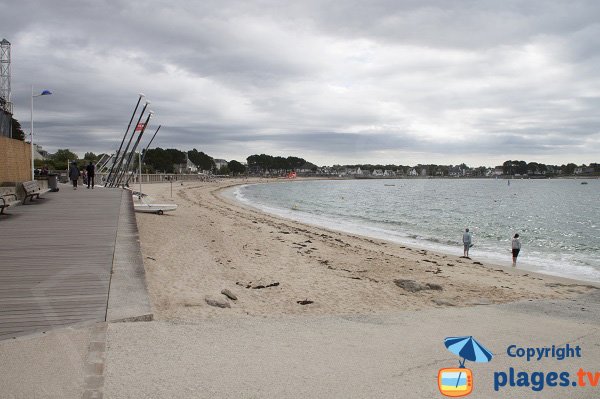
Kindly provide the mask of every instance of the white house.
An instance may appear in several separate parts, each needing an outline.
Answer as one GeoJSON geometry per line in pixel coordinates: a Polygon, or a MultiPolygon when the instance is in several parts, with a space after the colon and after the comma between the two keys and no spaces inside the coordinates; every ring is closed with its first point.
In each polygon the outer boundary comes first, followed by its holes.
{"type": "Polygon", "coordinates": [[[411,176],[418,176],[418,174],[416,170],[416,169],[413,168],[409,170],[408,175],[411,176]]]}
{"type": "Polygon", "coordinates": [[[379,169],[375,169],[374,171],[373,169],[372,176],[380,177],[384,176],[384,174],[383,170],[379,169]]]}
{"type": "Polygon", "coordinates": [[[198,167],[191,161],[186,157],[187,158],[186,160],[187,162],[186,169],[188,173],[194,173],[198,172],[198,167]]]}
{"type": "Polygon", "coordinates": [[[214,159],[215,166],[217,170],[222,169],[220,168],[225,167],[229,164],[228,163],[226,160],[222,159],[214,159]]]}

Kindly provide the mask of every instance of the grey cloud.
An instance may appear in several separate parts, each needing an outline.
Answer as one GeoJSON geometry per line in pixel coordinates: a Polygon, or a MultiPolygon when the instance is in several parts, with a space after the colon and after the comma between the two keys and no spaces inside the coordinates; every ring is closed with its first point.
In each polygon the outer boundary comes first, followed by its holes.
{"type": "Polygon", "coordinates": [[[455,163],[468,154],[530,154],[550,160],[572,156],[574,161],[597,161],[597,154],[585,144],[598,142],[600,71],[598,40],[600,4],[593,1],[384,1],[309,1],[296,3],[272,1],[104,1],[8,2],[0,0],[0,34],[13,42],[13,97],[17,117],[28,131],[30,84],[55,91],[52,98],[35,100],[35,119],[39,142],[51,150],[68,147],[82,153],[108,151],[117,146],[139,92],[146,92],[158,117],[152,123],[164,125],[155,142],[163,147],[207,149],[225,158],[247,156],[246,151],[272,151],[303,156],[302,152],[349,162],[366,154],[376,159],[414,152],[425,163],[429,157],[455,163]]]}

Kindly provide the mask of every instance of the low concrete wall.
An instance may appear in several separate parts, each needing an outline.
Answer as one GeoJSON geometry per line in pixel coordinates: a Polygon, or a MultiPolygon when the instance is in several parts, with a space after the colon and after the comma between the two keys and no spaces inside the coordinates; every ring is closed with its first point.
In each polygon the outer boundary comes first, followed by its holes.
{"type": "Polygon", "coordinates": [[[31,148],[29,144],[19,140],[12,139],[5,137],[0,137],[0,185],[14,185],[21,182],[31,180],[31,148]]]}

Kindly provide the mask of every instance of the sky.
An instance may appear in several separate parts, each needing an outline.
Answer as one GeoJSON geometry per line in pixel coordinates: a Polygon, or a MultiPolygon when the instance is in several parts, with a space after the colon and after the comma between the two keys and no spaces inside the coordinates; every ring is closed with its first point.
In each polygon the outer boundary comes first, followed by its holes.
{"type": "Polygon", "coordinates": [[[50,152],[66,147],[79,154],[116,151],[141,92],[154,114],[142,143],[144,147],[158,125],[162,126],[152,146],[204,151],[215,158],[245,160],[248,155],[264,153],[281,156],[299,156],[319,165],[370,163],[413,165],[418,163],[457,164],[495,166],[510,158],[551,164],[600,162],[600,1],[439,0],[301,1],[71,0],[31,1],[0,0],[0,37],[11,41],[12,99],[15,116],[29,134],[31,86],[36,93],[48,88],[54,94],[34,99],[34,140],[50,152]]]}

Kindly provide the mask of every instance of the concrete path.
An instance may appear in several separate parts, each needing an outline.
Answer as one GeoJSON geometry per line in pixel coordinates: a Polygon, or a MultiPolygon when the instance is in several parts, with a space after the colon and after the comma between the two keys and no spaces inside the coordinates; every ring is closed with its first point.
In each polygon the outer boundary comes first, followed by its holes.
{"type": "Polygon", "coordinates": [[[600,373],[600,294],[593,294],[575,301],[529,302],[498,306],[434,309],[426,311],[367,316],[291,317],[273,319],[253,318],[210,320],[195,324],[178,324],[163,322],[109,324],[104,393],[106,398],[391,398],[442,398],[436,382],[439,368],[458,367],[458,357],[447,351],[443,343],[444,337],[472,335],[496,355],[490,363],[466,363],[474,374],[474,391],[469,398],[600,398],[600,383],[595,387],[546,387],[538,393],[530,387],[505,387],[496,392],[493,386],[494,372],[508,372],[511,366],[517,371],[569,372],[573,382],[579,368],[600,373]],[[508,357],[506,350],[512,344],[525,347],[563,346],[567,343],[580,346],[582,357],[562,360],[548,359],[533,361],[508,357]]]}

